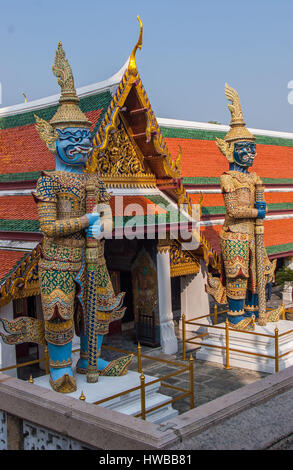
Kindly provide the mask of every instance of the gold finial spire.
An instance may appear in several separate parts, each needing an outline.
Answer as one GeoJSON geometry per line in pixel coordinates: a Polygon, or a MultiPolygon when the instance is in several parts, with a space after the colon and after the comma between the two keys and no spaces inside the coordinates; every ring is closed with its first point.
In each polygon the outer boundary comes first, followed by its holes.
{"type": "Polygon", "coordinates": [[[143,25],[138,15],[137,18],[140,24],[140,32],[138,40],[131,54],[129,62],[128,70],[130,74],[136,75],[137,73],[137,69],[135,57],[137,49],[141,49],[142,43],[143,29],[143,25]]]}
{"type": "Polygon", "coordinates": [[[90,128],[91,124],[85,115],[78,106],[79,100],[76,94],[73,75],[71,67],[66,57],[61,41],[59,41],[56,53],[54,65],[52,67],[53,72],[61,88],[61,96],[59,100],[60,106],[50,122],[54,128],[81,127],[90,128]]]}
{"type": "Polygon", "coordinates": [[[225,86],[225,96],[233,104],[228,104],[228,107],[231,113],[231,119],[230,126],[231,128],[225,137],[226,142],[254,141],[255,137],[246,129],[241,106],[239,96],[236,90],[231,87],[226,83],[225,86]]]}
{"type": "Polygon", "coordinates": [[[235,162],[234,161],[233,153],[234,149],[234,143],[244,141],[255,141],[255,137],[245,126],[240,100],[237,91],[231,87],[226,83],[225,86],[225,96],[233,104],[228,104],[228,107],[231,113],[230,129],[226,135],[224,139],[216,138],[216,142],[218,147],[221,152],[227,159],[231,163],[235,162]]]}
{"type": "Polygon", "coordinates": [[[236,90],[231,87],[226,83],[225,84],[225,95],[228,100],[233,104],[228,104],[228,107],[231,113],[231,124],[235,124],[236,122],[240,124],[244,124],[245,125],[242,112],[239,96],[236,90]]]}
{"type": "Polygon", "coordinates": [[[67,59],[66,58],[65,53],[62,44],[59,40],[56,53],[54,65],[52,67],[53,72],[57,79],[58,83],[61,88],[61,97],[68,94],[76,96],[76,91],[74,85],[74,80],[71,67],[67,59]]]}
{"type": "Polygon", "coordinates": [[[23,91],[22,94],[24,97],[25,103],[27,103],[27,97],[25,93],[23,91]]]}

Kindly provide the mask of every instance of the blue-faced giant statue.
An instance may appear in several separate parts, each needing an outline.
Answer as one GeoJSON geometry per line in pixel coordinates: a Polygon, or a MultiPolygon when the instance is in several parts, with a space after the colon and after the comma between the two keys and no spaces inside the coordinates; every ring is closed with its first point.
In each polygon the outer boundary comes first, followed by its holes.
{"type": "Polygon", "coordinates": [[[217,138],[217,144],[220,150],[227,158],[229,162],[229,170],[224,172],[220,178],[222,192],[226,210],[225,220],[220,234],[220,238],[223,266],[221,279],[208,275],[207,291],[220,303],[228,303],[228,316],[230,327],[237,329],[254,329],[255,319],[263,326],[268,321],[277,321],[282,310],[266,312],[266,290],[271,284],[276,263],[269,261],[263,242],[263,222],[266,212],[266,204],[263,197],[263,185],[257,174],[249,171],[256,156],[255,138],[245,126],[238,93],[226,84],[225,91],[226,97],[233,103],[228,105],[232,118],[229,131],[224,139],[217,138]]]}

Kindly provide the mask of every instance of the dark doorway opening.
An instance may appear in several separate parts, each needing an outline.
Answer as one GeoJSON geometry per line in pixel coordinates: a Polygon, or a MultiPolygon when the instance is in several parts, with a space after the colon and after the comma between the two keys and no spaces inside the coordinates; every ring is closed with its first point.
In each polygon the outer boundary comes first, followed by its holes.
{"type": "Polygon", "coordinates": [[[125,292],[124,305],[126,308],[127,306],[126,311],[122,321],[123,325],[134,321],[133,301],[132,284],[132,276],[130,271],[121,271],[120,274],[120,286],[121,292],[125,292]]]}

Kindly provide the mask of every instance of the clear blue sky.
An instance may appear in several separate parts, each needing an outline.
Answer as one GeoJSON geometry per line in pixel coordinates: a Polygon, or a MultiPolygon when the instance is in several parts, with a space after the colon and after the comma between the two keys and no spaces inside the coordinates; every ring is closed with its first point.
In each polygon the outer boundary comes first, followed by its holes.
{"type": "Polygon", "coordinates": [[[30,100],[58,93],[59,88],[51,70],[58,41],[61,40],[74,72],[76,87],[90,84],[108,78],[123,65],[137,40],[139,28],[136,16],[138,13],[144,25],[143,47],[137,54],[138,69],[156,115],[160,117],[200,121],[216,120],[224,124],[231,122],[223,87],[226,81],[239,92],[245,119],[249,127],[293,132],[293,106],[288,103],[288,82],[293,79],[293,0],[183,0],[82,0],[0,0],[0,48],[1,64],[0,79],[2,83],[3,107],[23,102],[21,92],[25,92],[30,100]]]}

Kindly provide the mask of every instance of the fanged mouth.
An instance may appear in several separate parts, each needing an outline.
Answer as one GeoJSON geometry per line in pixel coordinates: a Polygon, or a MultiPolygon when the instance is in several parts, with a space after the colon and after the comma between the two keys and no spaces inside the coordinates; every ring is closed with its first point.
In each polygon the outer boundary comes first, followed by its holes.
{"type": "Polygon", "coordinates": [[[76,154],[88,154],[92,151],[92,147],[75,146],[75,147],[71,149],[67,152],[69,156],[72,156],[76,154]]]}

